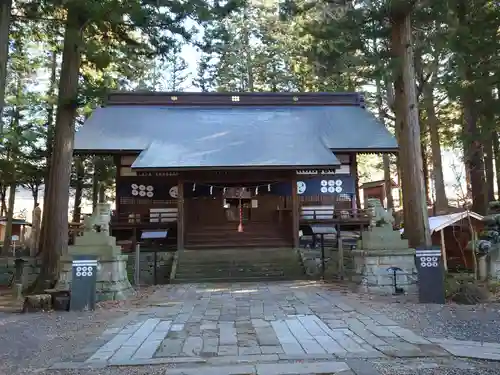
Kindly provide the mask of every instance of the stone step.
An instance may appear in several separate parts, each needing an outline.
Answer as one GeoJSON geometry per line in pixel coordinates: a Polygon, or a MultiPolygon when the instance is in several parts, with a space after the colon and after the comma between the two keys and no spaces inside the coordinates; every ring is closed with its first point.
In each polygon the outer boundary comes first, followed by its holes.
{"type": "Polygon", "coordinates": [[[185,251],[180,254],[177,268],[176,277],[177,282],[183,281],[188,282],[213,280],[222,281],[244,280],[299,279],[304,278],[304,270],[295,251],[289,248],[283,249],[260,249],[242,251],[241,249],[185,251]]]}
{"type": "Polygon", "coordinates": [[[260,267],[256,266],[252,267],[251,266],[223,267],[212,266],[208,267],[190,267],[188,266],[179,268],[177,271],[177,274],[190,272],[194,274],[205,273],[212,271],[217,272],[267,272],[290,272],[303,269],[300,265],[293,266],[289,265],[288,266],[278,267],[260,267]]]}
{"type": "Polygon", "coordinates": [[[261,276],[284,275],[299,275],[303,273],[299,268],[295,270],[278,270],[266,271],[262,270],[260,271],[220,270],[212,270],[205,272],[192,273],[190,272],[180,272],[176,274],[176,278],[195,278],[218,277],[228,277],[238,275],[252,276],[256,277],[261,276]]]}
{"type": "Polygon", "coordinates": [[[203,277],[177,277],[171,282],[176,284],[191,283],[209,283],[232,282],[245,282],[268,281],[276,281],[299,280],[305,280],[308,278],[302,273],[294,275],[270,275],[272,276],[260,275],[251,276],[243,275],[240,276],[236,275],[232,275],[228,277],[209,277],[211,276],[203,277]]]}
{"type": "Polygon", "coordinates": [[[188,250],[187,250],[180,254],[180,259],[187,261],[193,261],[198,263],[217,262],[250,262],[273,263],[278,260],[280,261],[289,259],[293,261],[299,258],[295,251],[289,248],[279,249],[275,249],[275,252],[262,252],[250,248],[246,250],[238,249],[237,251],[223,252],[208,250],[204,250],[192,251],[196,254],[187,254],[188,250]]]}
{"type": "MultiPolygon", "coordinates": [[[[275,254],[268,256],[266,254],[258,253],[247,255],[243,254],[239,256],[234,257],[230,255],[226,256],[222,255],[217,257],[215,255],[211,257],[201,255],[196,258],[188,258],[181,255],[180,258],[186,261],[191,261],[195,263],[205,264],[208,263],[232,263],[239,262],[246,263],[250,262],[263,263],[274,263],[277,261],[295,261],[299,257],[294,253],[287,255],[275,254]]],[[[207,250],[199,250],[200,253],[207,250]]],[[[284,248],[288,251],[290,249],[284,248]]]]}

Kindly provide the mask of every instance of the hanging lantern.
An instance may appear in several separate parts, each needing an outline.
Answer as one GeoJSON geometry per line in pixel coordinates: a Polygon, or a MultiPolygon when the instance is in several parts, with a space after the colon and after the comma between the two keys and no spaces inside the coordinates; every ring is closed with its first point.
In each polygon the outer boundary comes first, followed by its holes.
{"type": "Polygon", "coordinates": [[[213,193],[213,186],[210,186],[210,195],[214,194],[213,193]]]}
{"type": "Polygon", "coordinates": [[[268,192],[272,191],[271,190],[271,186],[272,185],[268,184],[268,192]]]}
{"type": "Polygon", "coordinates": [[[193,186],[192,191],[194,192],[196,189],[196,183],[194,183],[193,186]]]}

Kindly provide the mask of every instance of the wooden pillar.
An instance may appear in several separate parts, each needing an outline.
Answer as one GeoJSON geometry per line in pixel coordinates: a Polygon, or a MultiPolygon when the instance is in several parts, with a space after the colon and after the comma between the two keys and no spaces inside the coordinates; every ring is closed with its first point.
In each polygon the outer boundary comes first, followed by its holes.
{"type": "Polygon", "coordinates": [[[355,180],[355,191],[354,200],[352,203],[352,210],[361,209],[361,204],[359,186],[359,176],[358,169],[357,154],[355,153],[351,153],[350,156],[351,171],[350,171],[355,180]]]}
{"type": "Polygon", "coordinates": [[[184,250],[184,238],[185,230],[184,226],[185,222],[184,217],[184,183],[183,178],[179,175],[178,184],[178,191],[177,206],[178,210],[177,219],[177,250],[184,250]]]}
{"type": "Polygon", "coordinates": [[[297,179],[296,175],[294,175],[291,182],[292,184],[292,219],[293,241],[293,245],[294,249],[299,247],[299,229],[300,209],[299,198],[297,190],[297,179]]]}
{"type": "Polygon", "coordinates": [[[119,186],[121,182],[121,156],[117,155],[115,155],[114,160],[116,170],[115,181],[115,208],[116,220],[119,221],[120,219],[120,215],[122,214],[119,194],[118,193],[119,186]]]}
{"type": "Polygon", "coordinates": [[[448,271],[447,258],[444,233],[444,228],[440,231],[441,241],[441,252],[443,260],[443,263],[445,271],[448,271]]]}

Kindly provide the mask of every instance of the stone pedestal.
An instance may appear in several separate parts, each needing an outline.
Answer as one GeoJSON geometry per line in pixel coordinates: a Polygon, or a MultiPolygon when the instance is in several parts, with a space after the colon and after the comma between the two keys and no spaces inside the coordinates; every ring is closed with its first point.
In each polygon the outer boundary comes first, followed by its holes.
{"type": "Polygon", "coordinates": [[[394,293],[394,272],[387,270],[391,267],[399,267],[402,271],[397,272],[397,286],[403,289],[407,294],[417,293],[417,274],[414,257],[415,257],[415,250],[411,249],[400,250],[352,250],[351,252],[353,259],[354,270],[352,280],[359,284],[360,291],[365,292],[381,294],[390,294],[394,293]]]}
{"type": "Polygon", "coordinates": [[[399,231],[393,231],[392,225],[384,224],[380,226],[373,226],[367,231],[363,231],[358,246],[359,250],[355,250],[351,251],[353,260],[354,272],[353,281],[360,283],[360,291],[387,294],[394,294],[394,273],[388,268],[396,267],[402,270],[396,273],[396,283],[398,287],[403,289],[405,293],[417,293],[417,272],[415,264],[415,250],[410,248],[407,240],[402,240],[399,231]]]}
{"type": "Polygon", "coordinates": [[[134,290],[128,279],[126,264],[128,256],[121,253],[121,248],[116,245],[116,239],[112,237],[106,232],[100,232],[86,231],[83,236],[75,238],[75,244],[69,247],[69,255],[61,258],[60,263],[61,264],[58,282],[55,289],[61,291],[66,291],[70,290],[72,275],[72,264],[73,256],[78,255],[92,255],[97,257],[98,261],[97,283],[96,287],[97,297],[97,301],[114,300],[123,300],[128,298],[133,295],[134,290]]]}
{"type": "Polygon", "coordinates": [[[361,232],[360,248],[364,249],[375,250],[405,250],[409,249],[409,245],[407,240],[402,240],[399,231],[394,231],[392,227],[386,226],[381,226],[379,227],[372,227],[370,230],[361,232]]]}

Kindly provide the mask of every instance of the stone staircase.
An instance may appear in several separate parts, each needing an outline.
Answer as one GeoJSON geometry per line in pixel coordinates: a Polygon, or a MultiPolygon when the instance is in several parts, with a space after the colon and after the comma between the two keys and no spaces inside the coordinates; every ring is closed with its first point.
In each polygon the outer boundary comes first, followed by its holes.
{"type": "Polygon", "coordinates": [[[234,281],[281,280],[305,279],[305,273],[296,251],[291,248],[240,248],[238,249],[225,249],[185,250],[179,253],[175,277],[172,282],[176,283],[234,281]]]}

